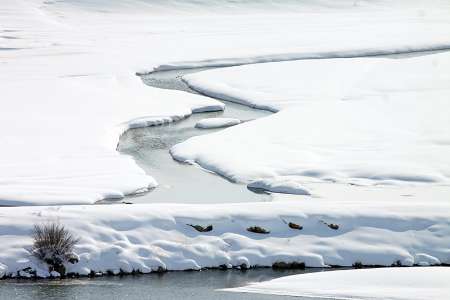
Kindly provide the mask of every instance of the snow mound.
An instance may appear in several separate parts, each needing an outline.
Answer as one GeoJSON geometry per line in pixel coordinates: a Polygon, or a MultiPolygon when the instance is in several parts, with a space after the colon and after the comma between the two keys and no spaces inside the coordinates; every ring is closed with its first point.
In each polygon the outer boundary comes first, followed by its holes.
{"type": "Polygon", "coordinates": [[[450,275],[450,267],[415,267],[413,268],[391,268],[381,269],[347,270],[306,274],[288,276],[239,288],[226,289],[222,291],[268,294],[273,295],[281,295],[312,298],[345,300],[350,299],[370,300],[381,299],[404,300],[449,299],[450,289],[448,282],[450,275]]]}
{"type": "Polygon", "coordinates": [[[208,119],[203,119],[197,122],[195,126],[196,128],[207,129],[219,128],[228,127],[240,124],[242,122],[238,119],[232,118],[206,118],[208,119]]]}
{"type": "Polygon", "coordinates": [[[284,177],[280,176],[280,177],[260,179],[252,182],[246,186],[251,190],[258,190],[267,191],[275,193],[283,193],[301,195],[311,195],[310,191],[298,182],[298,181],[291,177],[284,177]]]}

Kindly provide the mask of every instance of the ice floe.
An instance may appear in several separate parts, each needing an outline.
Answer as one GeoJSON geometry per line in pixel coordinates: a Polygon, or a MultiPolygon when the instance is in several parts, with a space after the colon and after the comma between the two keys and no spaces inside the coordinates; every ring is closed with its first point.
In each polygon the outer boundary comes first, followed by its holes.
{"type": "Polygon", "coordinates": [[[241,120],[233,118],[210,118],[206,119],[203,119],[197,122],[195,126],[196,128],[207,129],[217,128],[228,127],[236,125],[241,123],[241,120]]]}

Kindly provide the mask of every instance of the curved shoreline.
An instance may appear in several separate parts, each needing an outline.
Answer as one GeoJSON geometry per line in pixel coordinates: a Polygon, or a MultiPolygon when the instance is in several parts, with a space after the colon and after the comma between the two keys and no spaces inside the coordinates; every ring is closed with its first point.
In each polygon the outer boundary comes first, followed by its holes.
{"type": "MultiPolygon", "coordinates": [[[[159,186],[143,194],[131,195],[127,196],[124,201],[135,203],[174,202],[187,203],[210,203],[260,201],[270,201],[270,196],[266,194],[255,194],[247,189],[245,185],[234,184],[225,177],[206,169],[202,169],[200,165],[191,166],[185,163],[181,163],[173,159],[170,154],[170,148],[174,145],[184,141],[190,137],[217,132],[225,128],[212,128],[200,130],[194,126],[199,120],[222,117],[236,118],[245,122],[269,115],[270,113],[262,110],[254,109],[238,103],[224,101],[222,110],[207,110],[195,111],[185,118],[165,123],[150,125],[165,125],[156,127],[140,126],[124,133],[121,137],[117,147],[118,151],[134,157],[139,166],[158,181],[159,186]],[[185,180],[192,184],[184,184],[185,180]],[[166,149],[165,153],[161,146],[166,149]],[[178,195],[183,194],[185,198],[178,195]]],[[[189,93],[201,95],[222,102],[216,98],[201,94],[191,88],[183,81],[182,75],[204,71],[205,67],[200,69],[161,71],[156,73],[152,76],[142,76],[143,83],[152,87],[173,90],[178,90],[189,93]]],[[[103,200],[98,203],[115,203],[103,200]]]]}
{"type": "Polygon", "coordinates": [[[162,64],[150,70],[137,71],[136,75],[140,76],[163,71],[184,70],[188,69],[211,68],[219,68],[263,63],[280,62],[303,60],[318,59],[356,58],[373,57],[399,56],[406,55],[418,55],[446,51],[450,51],[450,44],[442,44],[444,45],[417,47],[410,47],[406,50],[391,50],[387,49],[369,50],[358,50],[317,52],[305,53],[280,53],[249,57],[221,58],[193,61],[184,61],[162,64]]]}
{"type": "MultiPolygon", "coordinates": [[[[267,61],[259,59],[260,57],[250,58],[250,62],[241,62],[247,58],[235,58],[228,64],[221,64],[222,60],[208,60],[204,61],[190,62],[191,66],[187,67],[185,63],[177,63],[169,64],[174,67],[168,68],[164,65],[156,66],[153,71],[139,75],[147,85],[158,88],[179,90],[190,93],[199,94],[220,101],[226,101],[228,107],[231,103],[257,110],[266,111],[270,113],[277,113],[278,110],[268,106],[262,105],[256,105],[234,97],[222,94],[212,93],[200,86],[191,83],[183,77],[187,75],[210,70],[237,66],[269,63],[273,62],[294,61],[306,60],[305,58],[297,59],[299,58],[277,60],[275,59],[267,61]],[[162,81],[150,81],[145,77],[158,78],[162,77],[162,81]]],[[[434,54],[450,50],[450,47],[444,46],[443,47],[427,48],[425,50],[421,49],[410,51],[385,51],[367,56],[348,56],[342,55],[327,57],[320,57],[315,59],[350,58],[355,57],[368,58],[375,57],[397,59],[434,54]]],[[[192,163],[209,172],[216,174],[235,184],[236,180],[214,168],[200,164],[195,161],[192,163]]],[[[178,157],[169,148],[169,151],[173,159],[181,163],[186,163],[184,160],[178,157]]],[[[192,117],[192,114],[170,123],[172,123],[192,117]]],[[[144,124],[143,126],[136,126],[130,129],[136,128],[149,127],[144,124]]],[[[150,126],[169,124],[163,123],[150,124],[150,126]]],[[[270,56],[272,57],[283,56],[283,54],[270,56]]],[[[129,197],[136,197],[132,193],[129,197]]]]}

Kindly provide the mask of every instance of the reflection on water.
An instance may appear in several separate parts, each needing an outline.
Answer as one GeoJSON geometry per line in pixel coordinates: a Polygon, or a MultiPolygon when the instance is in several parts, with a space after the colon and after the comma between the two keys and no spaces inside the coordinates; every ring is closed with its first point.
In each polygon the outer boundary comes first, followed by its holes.
{"type": "MultiPolygon", "coordinates": [[[[267,201],[271,199],[270,195],[253,193],[247,190],[245,185],[231,183],[224,178],[191,165],[179,163],[173,160],[169,153],[169,149],[174,145],[194,136],[212,133],[223,129],[196,129],[195,125],[197,121],[204,118],[219,117],[231,117],[243,120],[250,120],[265,116],[271,113],[254,109],[227,101],[225,111],[194,114],[188,118],[175,123],[158,126],[130,130],[121,137],[118,149],[121,153],[133,156],[141,168],[156,179],[160,185],[152,191],[143,195],[129,198],[125,201],[136,203],[165,202],[194,203],[215,203],[261,201],[267,201]]],[[[188,92],[193,92],[181,79],[181,75],[199,71],[199,69],[191,69],[187,70],[180,70],[159,72],[147,75],[142,79],[149,85],[161,88],[182,90],[188,92]]]]}
{"type": "Polygon", "coordinates": [[[252,294],[240,294],[217,291],[214,290],[242,286],[252,282],[260,282],[279,277],[297,274],[324,271],[323,269],[290,270],[280,271],[269,269],[255,269],[246,271],[232,270],[225,271],[211,270],[196,272],[171,272],[163,274],[154,274],[118,277],[100,277],[102,278],[51,281],[47,280],[38,281],[16,280],[6,280],[0,282],[0,300],[19,299],[23,300],[58,299],[113,299],[140,300],[144,299],[161,300],[177,299],[220,300],[237,299],[248,300],[259,299],[263,300],[270,299],[293,299],[288,297],[252,294]]]}

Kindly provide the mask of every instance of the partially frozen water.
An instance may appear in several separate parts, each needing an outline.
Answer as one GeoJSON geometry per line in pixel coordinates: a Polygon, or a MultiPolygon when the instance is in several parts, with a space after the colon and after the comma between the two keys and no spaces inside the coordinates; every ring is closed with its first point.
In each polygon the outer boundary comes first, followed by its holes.
{"type": "MultiPolygon", "coordinates": [[[[179,163],[173,160],[169,153],[169,149],[176,144],[184,141],[191,137],[214,132],[222,129],[195,129],[196,122],[203,118],[220,117],[226,117],[249,120],[267,116],[270,112],[251,108],[236,103],[215,99],[226,103],[226,108],[224,112],[214,112],[194,114],[188,118],[175,123],[153,127],[129,130],[120,140],[119,151],[134,157],[140,166],[157,180],[160,186],[148,193],[125,200],[135,203],[166,202],[193,203],[215,203],[261,201],[270,201],[271,196],[266,194],[256,194],[247,190],[245,185],[231,183],[224,178],[193,166],[179,163]]],[[[182,80],[183,75],[215,68],[213,67],[152,72],[142,76],[143,81],[148,85],[159,88],[185,91],[191,93],[198,93],[191,89],[182,80]]],[[[376,55],[391,59],[399,59],[427,55],[442,52],[447,50],[440,50],[436,51],[428,51],[386,55],[376,55]]]]}
{"type": "Polygon", "coordinates": [[[50,281],[46,280],[35,281],[25,280],[7,280],[0,282],[0,300],[18,299],[27,300],[38,300],[42,299],[49,300],[77,299],[88,300],[93,299],[97,300],[106,299],[111,300],[115,299],[138,300],[149,299],[156,300],[187,299],[206,300],[230,300],[234,299],[251,300],[260,300],[275,299],[279,300],[292,299],[291,297],[224,292],[215,290],[220,289],[244,286],[252,282],[259,282],[290,275],[322,271],[321,269],[292,270],[280,271],[269,269],[256,269],[247,271],[231,270],[227,271],[211,270],[196,272],[171,272],[163,274],[154,274],[119,277],[105,277],[89,279],[74,279],[50,281]]]}
{"type": "MultiPolygon", "coordinates": [[[[247,190],[245,185],[232,183],[224,178],[191,165],[181,163],[174,161],[169,153],[169,149],[176,144],[184,141],[191,137],[214,132],[222,129],[201,129],[195,128],[196,122],[204,118],[219,117],[229,117],[244,120],[251,120],[268,115],[270,112],[250,108],[246,106],[230,102],[225,102],[226,106],[225,111],[194,114],[188,118],[175,123],[158,126],[130,130],[121,137],[118,150],[122,153],[133,156],[141,168],[156,179],[160,185],[155,189],[143,195],[128,197],[126,201],[137,203],[164,202],[193,203],[215,203],[261,201],[269,201],[271,196],[264,194],[256,194],[247,190]]],[[[158,72],[143,76],[144,83],[154,87],[179,90],[194,93],[181,79],[182,75],[203,70],[204,69],[195,69],[164,71],[158,72]]]]}

